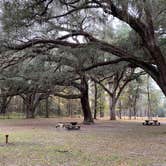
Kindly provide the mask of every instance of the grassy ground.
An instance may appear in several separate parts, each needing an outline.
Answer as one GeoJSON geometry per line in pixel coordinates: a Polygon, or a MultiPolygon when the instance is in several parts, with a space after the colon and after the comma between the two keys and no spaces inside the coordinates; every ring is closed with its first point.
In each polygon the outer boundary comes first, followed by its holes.
{"type": "Polygon", "coordinates": [[[0,120],[0,166],[166,166],[166,124],[163,123],[161,126],[142,126],[141,122],[127,121],[117,121],[112,122],[104,120],[97,121],[94,125],[86,126],[82,125],[80,131],[69,131],[55,127],[57,121],[64,121],[61,119],[47,119],[25,120],[20,120],[13,119],[9,120],[0,120]],[[9,145],[4,145],[5,138],[4,134],[9,134],[9,145]]]}

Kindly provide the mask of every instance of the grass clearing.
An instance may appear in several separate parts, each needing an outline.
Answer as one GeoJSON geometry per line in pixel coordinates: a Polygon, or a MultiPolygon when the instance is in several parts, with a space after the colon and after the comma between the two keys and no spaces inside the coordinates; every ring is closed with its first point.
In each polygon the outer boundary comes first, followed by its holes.
{"type": "Polygon", "coordinates": [[[149,166],[166,166],[166,124],[162,124],[161,126],[142,126],[141,122],[127,121],[117,121],[112,122],[104,120],[97,121],[94,125],[81,125],[81,131],[69,131],[55,127],[57,121],[67,121],[72,119],[57,119],[52,119],[18,120],[15,119],[7,120],[0,120],[0,166],[149,166]],[[9,144],[5,146],[5,133],[9,133],[9,144]]]}

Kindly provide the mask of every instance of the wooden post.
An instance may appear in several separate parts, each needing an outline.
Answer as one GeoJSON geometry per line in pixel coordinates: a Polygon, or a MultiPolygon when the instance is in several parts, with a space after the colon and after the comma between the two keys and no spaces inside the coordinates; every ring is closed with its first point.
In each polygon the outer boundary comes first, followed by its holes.
{"type": "Polygon", "coordinates": [[[9,137],[8,133],[6,136],[5,134],[6,140],[6,144],[8,144],[8,139],[9,137]]]}

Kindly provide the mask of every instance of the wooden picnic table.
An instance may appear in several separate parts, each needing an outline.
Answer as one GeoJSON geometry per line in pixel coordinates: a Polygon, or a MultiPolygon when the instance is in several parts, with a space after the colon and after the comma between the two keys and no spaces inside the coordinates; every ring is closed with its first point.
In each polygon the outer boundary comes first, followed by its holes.
{"type": "Polygon", "coordinates": [[[161,123],[157,121],[159,120],[144,120],[146,121],[141,124],[146,125],[150,125],[159,126],[160,124],[161,123]]]}
{"type": "Polygon", "coordinates": [[[70,130],[79,130],[80,129],[80,125],[79,127],[78,122],[59,122],[57,126],[56,124],[56,129],[58,127],[62,127],[67,129],[70,130]]]}

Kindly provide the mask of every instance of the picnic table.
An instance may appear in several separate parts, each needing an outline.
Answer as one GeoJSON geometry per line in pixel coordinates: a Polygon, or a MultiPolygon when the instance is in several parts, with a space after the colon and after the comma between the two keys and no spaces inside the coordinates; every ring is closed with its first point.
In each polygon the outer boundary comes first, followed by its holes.
{"type": "Polygon", "coordinates": [[[65,128],[69,130],[79,130],[80,129],[80,125],[79,127],[78,122],[59,122],[57,126],[56,124],[56,128],[59,127],[65,128]]]}
{"type": "Polygon", "coordinates": [[[160,124],[161,123],[157,121],[159,120],[144,120],[146,121],[141,124],[146,125],[150,125],[159,126],[160,124]]]}

